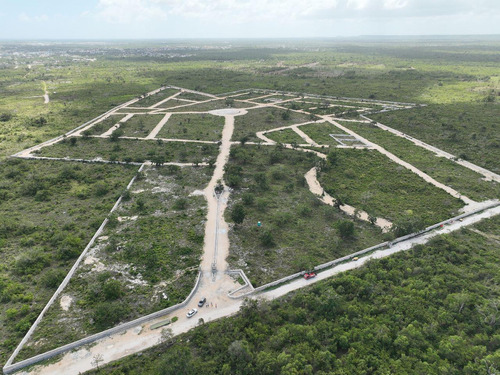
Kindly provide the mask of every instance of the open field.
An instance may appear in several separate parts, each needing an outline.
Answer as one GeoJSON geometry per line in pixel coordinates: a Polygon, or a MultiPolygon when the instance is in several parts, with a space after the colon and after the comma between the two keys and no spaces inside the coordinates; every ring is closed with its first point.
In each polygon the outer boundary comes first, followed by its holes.
{"type": "Polygon", "coordinates": [[[215,142],[220,140],[224,122],[224,118],[219,116],[214,116],[207,114],[173,114],[157,135],[157,138],[176,139],[185,139],[194,140],[213,141],[215,142]]]}
{"type": "Polygon", "coordinates": [[[249,112],[247,115],[236,118],[235,124],[235,128],[232,140],[239,141],[244,138],[248,141],[253,141],[257,140],[255,133],[260,131],[273,129],[278,127],[302,123],[311,121],[311,117],[307,115],[274,108],[259,108],[249,112]]]}
{"type": "Polygon", "coordinates": [[[125,122],[120,125],[119,131],[121,136],[134,137],[145,138],[155,127],[162,119],[165,115],[135,115],[129,119],[125,122]]]}

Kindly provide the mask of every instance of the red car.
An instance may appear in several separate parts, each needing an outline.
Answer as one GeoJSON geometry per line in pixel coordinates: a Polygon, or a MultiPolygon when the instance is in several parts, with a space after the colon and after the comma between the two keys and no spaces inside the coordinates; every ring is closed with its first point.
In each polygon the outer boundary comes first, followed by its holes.
{"type": "Polygon", "coordinates": [[[312,272],[308,272],[304,274],[304,278],[307,280],[311,278],[314,278],[316,275],[316,273],[312,272]]]}

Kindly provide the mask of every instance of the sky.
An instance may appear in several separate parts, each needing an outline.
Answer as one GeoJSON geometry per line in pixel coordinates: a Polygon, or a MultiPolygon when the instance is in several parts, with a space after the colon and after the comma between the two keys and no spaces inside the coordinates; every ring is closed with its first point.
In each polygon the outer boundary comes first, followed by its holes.
{"type": "Polygon", "coordinates": [[[180,38],[259,38],[338,37],[366,35],[437,35],[500,34],[500,0],[84,0],[0,0],[0,39],[157,39],[180,38]]]}

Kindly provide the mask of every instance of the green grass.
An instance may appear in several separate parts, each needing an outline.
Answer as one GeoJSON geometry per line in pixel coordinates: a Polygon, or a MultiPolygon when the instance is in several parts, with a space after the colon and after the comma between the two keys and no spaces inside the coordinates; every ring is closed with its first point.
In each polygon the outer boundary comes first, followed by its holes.
{"type": "Polygon", "coordinates": [[[289,119],[282,118],[287,111],[274,108],[257,108],[259,109],[249,110],[247,115],[235,117],[235,123],[234,127],[233,140],[238,141],[244,137],[248,140],[254,141],[258,140],[255,133],[259,131],[268,130],[279,127],[312,121],[308,115],[293,112],[289,112],[289,119]]]}
{"type": "Polygon", "coordinates": [[[91,165],[67,162],[43,161],[31,161],[16,159],[11,159],[0,164],[0,251],[2,259],[0,270],[0,298],[2,305],[0,312],[0,320],[5,323],[0,326],[0,360],[4,362],[29,328],[106,216],[118,197],[137,170],[137,166],[91,165]]]}
{"type": "Polygon", "coordinates": [[[218,146],[210,144],[200,144],[177,142],[163,142],[156,140],[143,141],[128,139],[121,139],[114,142],[109,139],[95,138],[80,138],[74,146],[69,142],[60,142],[54,145],[41,149],[40,156],[55,157],[81,158],[91,160],[97,158],[101,158],[107,160],[131,162],[143,162],[147,160],[160,160],[164,162],[207,162],[211,160],[215,160],[218,150],[218,146]]]}
{"type": "Polygon", "coordinates": [[[94,125],[90,128],[86,130],[85,129],[85,134],[90,135],[100,135],[106,132],[107,131],[125,117],[124,115],[114,115],[109,117],[102,121],[101,121],[94,125]]]}
{"type": "Polygon", "coordinates": [[[103,233],[101,238],[90,252],[103,267],[96,270],[96,264],[81,265],[63,293],[74,299],[68,311],[62,311],[59,298],[51,308],[17,359],[27,358],[84,337],[110,327],[168,307],[183,301],[193,288],[202,251],[204,234],[204,222],[206,218],[206,200],[200,196],[189,196],[193,191],[204,189],[213,172],[211,168],[194,168],[148,167],[133,186],[130,199],[124,200],[103,233]],[[107,317],[99,310],[103,305],[113,307],[117,313],[107,317]],[[114,280],[117,289],[109,291],[109,280],[114,280]],[[137,216],[136,220],[125,219],[137,216]],[[71,322],[70,326],[60,322],[71,322]]]}
{"type": "Polygon", "coordinates": [[[343,202],[365,211],[373,216],[385,218],[393,222],[400,221],[407,216],[412,217],[425,225],[433,224],[456,215],[463,205],[461,201],[428,183],[413,173],[374,150],[368,150],[336,149],[337,163],[320,174],[318,179],[325,190],[343,202]]]}
{"type": "Polygon", "coordinates": [[[224,117],[207,114],[173,114],[157,135],[157,138],[190,139],[194,140],[215,141],[219,141],[222,135],[222,131],[224,124],[224,117]]]}
{"type": "Polygon", "coordinates": [[[451,187],[466,196],[474,200],[479,201],[490,199],[495,199],[500,197],[500,184],[492,181],[488,182],[482,180],[483,176],[450,160],[437,156],[432,152],[415,145],[410,141],[392,134],[369,124],[338,121],[344,126],[354,131],[363,137],[381,146],[390,152],[421,170],[440,182],[451,187]]]}
{"type": "Polygon", "coordinates": [[[332,134],[347,134],[342,130],[327,121],[322,123],[304,125],[299,128],[317,143],[323,145],[337,146],[339,143],[329,135],[332,134]]]}
{"type": "Polygon", "coordinates": [[[283,129],[285,130],[276,131],[271,133],[267,133],[266,136],[267,137],[279,143],[286,143],[291,144],[295,143],[298,144],[302,144],[306,143],[296,132],[291,129],[283,129]]]}
{"type": "Polygon", "coordinates": [[[233,147],[224,180],[234,188],[226,213],[226,221],[232,222],[231,213],[235,204],[242,203],[246,214],[243,224],[233,226],[229,231],[230,245],[230,253],[228,260],[232,268],[242,268],[254,285],[261,285],[293,273],[304,270],[355,251],[383,242],[383,237],[379,229],[363,222],[355,222],[356,237],[347,240],[340,237],[336,226],[339,221],[349,218],[333,207],[325,205],[309,191],[304,178],[305,173],[317,162],[317,158],[311,154],[274,147],[245,145],[233,147]],[[267,232],[271,235],[275,245],[263,243],[267,232]],[[262,222],[262,228],[257,226],[258,221],[262,222]],[[249,202],[249,195],[254,199],[249,202]]]}
{"type": "Polygon", "coordinates": [[[163,119],[164,115],[135,115],[124,123],[120,124],[120,128],[123,132],[123,136],[133,137],[144,138],[152,131],[159,122],[163,119]]]}
{"type": "MultiPolygon", "coordinates": [[[[202,112],[228,108],[247,108],[252,106],[252,104],[241,102],[236,101],[229,103],[222,99],[220,100],[213,100],[209,102],[203,103],[194,103],[191,105],[172,109],[171,112],[202,112]]],[[[183,102],[179,102],[179,104],[189,104],[185,102],[183,102]]]]}
{"type": "Polygon", "coordinates": [[[392,127],[423,141],[490,170],[496,173],[500,173],[500,134],[498,122],[499,102],[491,103],[462,103],[431,105],[403,111],[398,111],[373,115],[369,117],[388,126],[392,127]]]}
{"type": "Polygon", "coordinates": [[[140,100],[133,104],[134,107],[149,107],[173,95],[178,92],[180,91],[176,89],[171,89],[167,88],[154,95],[148,96],[140,100]]]}

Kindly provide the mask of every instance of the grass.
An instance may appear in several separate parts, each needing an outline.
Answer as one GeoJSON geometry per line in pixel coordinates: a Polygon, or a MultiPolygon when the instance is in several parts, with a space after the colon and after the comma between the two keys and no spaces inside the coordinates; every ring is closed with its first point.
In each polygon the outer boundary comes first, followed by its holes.
{"type": "Polygon", "coordinates": [[[222,131],[224,124],[224,117],[205,114],[173,114],[157,135],[158,138],[188,139],[210,141],[219,141],[222,135],[222,131]]]}
{"type": "Polygon", "coordinates": [[[381,146],[390,152],[421,170],[440,182],[451,187],[466,196],[477,201],[481,201],[500,197],[500,185],[494,181],[487,182],[482,179],[483,176],[450,160],[437,156],[432,152],[415,145],[410,141],[392,134],[369,124],[338,121],[344,126],[354,131],[363,137],[381,146]]]}
{"type": "Polygon", "coordinates": [[[101,158],[105,160],[132,162],[143,162],[147,160],[158,160],[162,162],[207,162],[215,160],[219,146],[210,144],[200,144],[177,142],[163,142],[156,140],[144,141],[128,139],[123,139],[113,142],[109,139],[95,138],[80,138],[74,146],[68,141],[60,142],[54,145],[41,149],[40,156],[67,158],[81,158],[90,160],[101,158]]]}
{"type": "Polygon", "coordinates": [[[253,285],[260,285],[373,245],[383,241],[383,237],[379,229],[363,222],[355,222],[355,237],[350,239],[342,239],[337,230],[337,223],[348,218],[333,207],[324,205],[308,189],[303,175],[318,161],[312,154],[275,147],[246,145],[233,147],[225,177],[226,182],[234,187],[226,214],[226,221],[232,222],[231,213],[236,204],[243,204],[246,215],[242,224],[232,226],[229,233],[230,243],[230,253],[228,260],[232,268],[242,268],[250,279],[253,285]],[[257,226],[258,221],[262,222],[262,227],[257,226]],[[266,243],[270,236],[272,241],[266,243]]]}
{"type": "Polygon", "coordinates": [[[85,134],[90,135],[100,135],[106,132],[107,131],[125,117],[124,115],[112,115],[114,116],[110,116],[104,120],[99,122],[91,127],[90,129],[85,130],[85,134]]]}
{"type": "Polygon", "coordinates": [[[270,108],[257,108],[259,109],[249,110],[245,116],[239,116],[235,118],[235,123],[233,136],[233,140],[238,141],[244,137],[251,141],[259,140],[254,133],[261,131],[289,125],[297,124],[311,121],[310,116],[303,114],[292,112],[288,112],[282,109],[270,108]],[[289,118],[284,114],[289,113],[289,118]]]}
{"type": "MultiPolygon", "coordinates": [[[[229,102],[225,100],[219,99],[221,100],[212,100],[208,102],[202,103],[194,103],[191,105],[172,109],[171,112],[202,112],[228,108],[247,108],[252,106],[252,104],[237,101],[229,102]]],[[[189,103],[184,102],[185,105],[189,103]]],[[[182,102],[178,102],[181,104],[183,104],[182,102]]]]}
{"type": "Polygon", "coordinates": [[[148,96],[140,100],[133,104],[134,107],[149,107],[173,95],[178,92],[180,90],[167,88],[167,89],[161,91],[153,95],[148,96]]]}
{"type": "Polygon", "coordinates": [[[327,121],[322,123],[308,124],[300,127],[301,130],[317,143],[323,145],[337,146],[339,143],[329,135],[332,134],[348,134],[327,121]]]}
{"type": "Polygon", "coordinates": [[[499,103],[495,102],[469,103],[460,103],[432,105],[409,110],[370,115],[372,119],[399,130],[425,142],[451,153],[461,158],[472,162],[496,173],[500,173],[500,132],[498,126],[499,103]]]}
{"type": "Polygon", "coordinates": [[[204,189],[213,172],[211,168],[148,167],[133,186],[130,199],[124,201],[96,244],[91,250],[96,263],[82,264],[62,295],[71,296],[73,300],[68,311],[61,310],[60,297],[51,308],[18,358],[27,358],[92,334],[120,323],[125,322],[179,303],[185,299],[194,285],[203,245],[206,202],[202,196],[189,196],[193,191],[204,189]],[[102,306],[111,306],[119,313],[103,317],[102,306]],[[110,291],[110,285],[117,288],[110,291]],[[127,219],[137,215],[137,219],[127,219]]]}
{"type": "Polygon", "coordinates": [[[120,124],[120,128],[123,132],[123,136],[145,138],[155,127],[159,122],[163,119],[164,115],[135,115],[124,123],[120,124]]]}
{"type": "Polygon", "coordinates": [[[266,136],[267,137],[279,143],[283,143],[292,144],[294,143],[299,144],[304,144],[305,142],[296,132],[291,129],[286,129],[278,131],[277,131],[265,134],[266,136]]]}
{"type": "Polygon", "coordinates": [[[433,224],[456,215],[463,205],[461,201],[451,196],[442,190],[435,187],[403,167],[396,164],[386,157],[374,150],[335,149],[334,153],[337,157],[337,162],[330,168],[319,175],[318,180],[326,191],[343,202],[365,211],[370,215],[387,219],[393,222],[397,222],[408,216],[413,218],[425,225],[433,224]]]}
{"type": "Polygon", "coordinates": [[[0,326],[0,360],[4,363],[29,328],[106,216],[120,194],[137,171],[137,167],[109,165],[89,165],[66,162],[11,159],[0,164],[0,251],[2,259],[0,270],[0,298],[2,305],[0,312],[0,320],[5,323],[0,326]]]}

